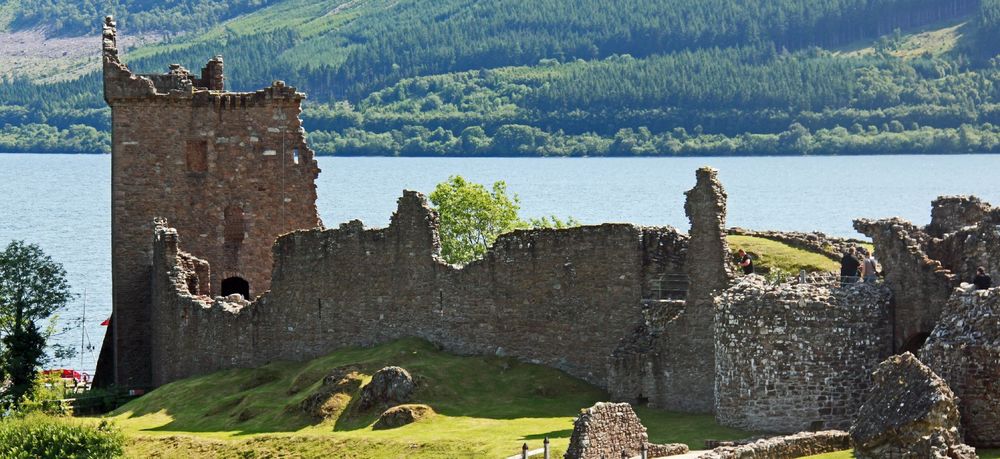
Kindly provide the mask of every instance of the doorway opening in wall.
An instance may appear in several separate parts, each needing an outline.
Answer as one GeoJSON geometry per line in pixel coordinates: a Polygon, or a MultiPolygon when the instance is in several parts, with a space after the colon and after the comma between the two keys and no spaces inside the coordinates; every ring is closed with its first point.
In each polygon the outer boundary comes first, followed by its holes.
{"type": "Polygon", "coordinates": [[[240,294],[246,299],[250,299],[249,289],[249,283],[241,277],[231,277],[230,278],[224,279],[221,284],[221,295],[225,297],[234,294],[240,294]]]}
{"type": "Polygon", "coordinates": [[[900,350],[900,354],[907,352],[910,352],[919,357],[919,351],[929,336],[930,334],[926,332],[922,332],[914,335],[907,339],[900,350]]]}

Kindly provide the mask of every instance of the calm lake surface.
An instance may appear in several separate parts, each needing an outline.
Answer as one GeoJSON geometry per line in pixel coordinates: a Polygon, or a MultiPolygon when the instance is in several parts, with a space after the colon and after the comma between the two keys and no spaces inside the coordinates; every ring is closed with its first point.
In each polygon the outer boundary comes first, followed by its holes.
{"type": "MultiPolygon", "coordinates": [[[[319,211],[327,228],[358,218],[369,227],[386,226],[404,188],[430,193],[435,184],[456,173],[483,184],[503,179],[520,197],[523,217],[550,215],[572,216],[586,224],[609,222],[630,222],[645,225],[671,225],[686,231],[688,224],[683,211],[683,192],[694,185],[694,169],[707,164],[717,168],[729,195],[728,224],[755,229],[820,231],[839,236],[856,237],[851,222],[853,218],[900,216],[919,224],[929,223],[931,199],[944,194],[974,194],[1000,204],[1000,155],[946,155],[932,156],[703,158],[595,158],[573,159],[468,158],[446,159],[420,158],[320,158],[319,211]]],[[[65,266],[71,285],[80,296],[61,316],[60,324],[69,329],[56,338],[59,343],[79,346],[82,341],[95,347],[72,360],[52,364],[92,371],[105,329],[99,325],[111,312],[110,203],[110,155],[56,155],[0,154],[0,246],[16,238],[39,244],[48,255],[65,266]],[[86,306],[85,327],[79,327],[86,306]]]]}

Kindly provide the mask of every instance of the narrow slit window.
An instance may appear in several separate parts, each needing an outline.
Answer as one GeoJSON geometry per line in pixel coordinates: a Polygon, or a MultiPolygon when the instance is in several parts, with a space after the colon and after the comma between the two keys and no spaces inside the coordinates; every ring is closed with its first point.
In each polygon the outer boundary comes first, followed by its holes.
{"type": "Polygon", "coordinates": [[[292,157],[294,165],[295,164],[299,164],[299,148],[294,148],[292,154],[293,152],[292,157]]]}

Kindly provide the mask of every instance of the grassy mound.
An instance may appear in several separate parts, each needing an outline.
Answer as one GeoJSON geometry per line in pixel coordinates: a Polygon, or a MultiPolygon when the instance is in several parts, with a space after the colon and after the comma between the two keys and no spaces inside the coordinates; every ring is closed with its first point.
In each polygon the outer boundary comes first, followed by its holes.
{"type": "MultiPolygon", "coordinates": [[[[406,339],[368,349],[347,349],[304,363],[276,363],[252,370],[230,370],[168,384],[120,408],[111,415],[133,439],[127,451],[130,456],[173,457],[207,456],[222,457],[312,456],[320,453],[327,457],[505,457],[517,453],[524,442],[539,448],[544,437],[551,437],[555,454],[565,450],[572,428],[572,420],[580,409],[609,398],[605,392],[552,368],[495,357],[459,357],[440,352],[432,344],[416,339],[406,339]],[[426,405],[434,413],[406,426],[387,429],[374,429],[381,410],[360,411],[355,405],[360,388],[376,370],[389,365],[403,366],[412,374],[417,385],[412,404],[426,405]]],[[[745,438],[749,433],[717,426],[711,415],[686,415],[639,407],[638,413],[648,428],[652,442],[680,442],[702,449],[704,440],[745,438]]]]}
{"type": "Polygon", "coordinates": [[[768,269],[772,272],[777,269],[787,273],[796,274],[803,270],[810,272],[829,272],[840,271],[838,263],[819,253],[797,248],[784,243],[759,237],[734,235],[729,235],[727,239],[731,250],[735,251],[741,249],[756,256],[755,261],[755,266],[768,269]]]}

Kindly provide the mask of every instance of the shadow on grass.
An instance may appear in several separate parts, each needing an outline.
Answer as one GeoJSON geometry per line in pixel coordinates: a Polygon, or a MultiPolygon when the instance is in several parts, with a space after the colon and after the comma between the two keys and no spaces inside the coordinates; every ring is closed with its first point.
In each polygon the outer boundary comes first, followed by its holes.
{"type": "Polygon", "coordinates": [[[559,438],[570,438],[574,429],[564,429],[541,434],[526,435],[521,438],[524,440],[540,440],[546,438],[552,439],[559,438]]]}

